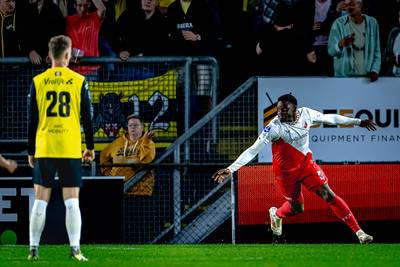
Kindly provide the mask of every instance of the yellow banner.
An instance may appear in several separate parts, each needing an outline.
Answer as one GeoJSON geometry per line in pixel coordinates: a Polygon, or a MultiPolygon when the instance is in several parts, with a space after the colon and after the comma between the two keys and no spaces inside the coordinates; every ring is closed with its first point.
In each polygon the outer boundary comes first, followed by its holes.
{"type": "Polygon", "coordinates": [[[92,99],[95,146],[96,150],[102,147],[124,133],[126,121],[126,117],[131,114],[141,115],[147,129],[151,128],[156,134],[156,140],[167,146],[177,137],[177,103],[176,94],[177,72],[173,70],[160,76],[143,80],[112,82],[89,82],[89,87],[92,99]]]}

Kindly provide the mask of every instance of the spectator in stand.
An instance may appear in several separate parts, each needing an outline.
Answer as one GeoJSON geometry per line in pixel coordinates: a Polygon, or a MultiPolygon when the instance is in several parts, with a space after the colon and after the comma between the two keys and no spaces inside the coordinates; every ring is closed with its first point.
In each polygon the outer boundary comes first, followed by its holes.
{"type": "Polygon", "coordinates": [[[346,5],[344,0],[340,1],[336,4],[336,12],[340,15],[338,16],[343,16],[347,15],[347,10],[346,5]]]}
{"type": "Polygon", "coordinates": [[[377,81],[379,75],[381,64],[381,58],[379,32],[379,28],[376,19],[362,13],[362,0],[345,0],[348,14],[336,19],[331,28],[328,43],[328,53],[333,57],[334,63],[334,76],[345,77],[355,77],[368,76],[371,82],[377,81]]]}
{"type": "Polygon", "coordinates": [[[176,0],[168,6],[167,15],[169,30],[171,37],[171,52],[175,55],[197,56],[212,55],[212,48],[215,41],[215,34],[212,22],[213,21],[211,11],[204,1],[198,0],[176,0]]]}
{"type": "MultiPolygon", "coordinates": [[[[213,20],[211,11],[206,2],[199,0],[177,0],[168,6],[167,14],[167,18],[170,37],[170,51],[173,55],[188,56],[213,56],[213,47],[216,43],[215,25],[213,25],[213,20]]],[[[211,71],[209,66],[204,64],[196,64],[196,86],[193,92],[192,109],[192,122],[195,122],[208,112],[211,108],[211,78],[210,80],[211,71]]]]}
{"type": "MultiPolygon", "coordinates": [[[[121,15],[117,22],[117,45],[116,50],[119,57],[125,61],[130,57],[139,56],[164,55],[166,50],[168,38],[166,28],[166,24],[165,20],[158,11],[158,0],[151,0],[147,1],[143,1],[127,2],[126,9],[121,15]]],[[[133,65],[132,63],[118,64],[119,71],[116,72],[116,77],[119,81],[128,80],[140,80],[149,78],[157,75],[153,70],[149,70],[146,66],[140,65],[133,65]]]]}
{"type": "Polygon", "coordinates": [[[384,54],[384,60],[385,66],[387,71],[385,72],[389,75],[400,76],[400,9],[398,12],[398,21],[399,25],[393,28],[390,32],[386,46],[384,54]]]}
{"type": "Polygon", "coordinates": [[[130,2],[134,2],[132,1],[127,2],[127,0],[116,0],[114,1],[115,13],[115,20],[117,21],[122,13],[127,9],[127,4],[129,5],[130,2]]]}
{"type": "Polygon", "coordinates": [[[1,37],[0,35],[1,41],[1,57],[5,57],[20,56],[21,54],[21,47],[20,32],[19,28],[20,24],[20,20],[16,18],[16,4],[15,0],[0,0],[0,13],[1,21],[0,19],[1,33],[1,37]]]}
{"type": "MultiPolygon", "coordinates": [[[[114,0],[102,0],[105,7],[107,11],[103,22],[100,28],[99,37],[99,52],[100,56],[111,57],[116,57],[116,53],[115,53],[114,49],[116,45],[116,37],[115,30],[116,26],[115,13],[115,9],[114,0]]],[[[113,72],[115,68],[114,64],[104,64],[102,74],[102,80],[108,80],[113,72]]]]}
{"type": "MultiPolygon", "coordinates": [[[[150,130],[144,133],[144,123],[138,115],[131,115],[127,117],[127,131],[125,135],[116,139],[103,150],[100,155],[100,165],[113,164],[149,164],[155,159],[155,145],[153,141],[154,132],[150,130]]],[[[154,185],[155,181],[153,172],[149,171],[146,175],[127,192],[128,195],[143,196],[151,196],[153,193],[154,185]]],[[[134,177],[134,176],[141,168],[140,166],[128,167],[106,167],[102,166],[101,172],[103,175],[114,176],[124,176],[126,182],[134,177]]]]}
{"type": "Polygon", "coordinates": [[[313,14],[314,10],[309,1],[301,1],[297,0],[291,1],[287,0],[283,1],[271,0],[264,6],[263,19],[268,24],[262,32],[256,47],[256,54],[260,56],[259,66],[261,74],[276,75],[302,75],[307,74],[304,72],[307,62],[316,63],[316,54],[314,50],[313,43],[314,42],[312,32],[314,18],[313,14]]]}
{"type": "Polygon", "coordinates": [[[141,10],[136,10],[135,8],[127,9],[120,17],[118,21],[119,38],[120,42],[119,47],[119,56],[122,60],[126,60],[131,56],[139,56],[166,55],[166,45],[168,41],[168,34],[166,26],[166,20],[160,12],[158,8],[159,0],[141,0],[141,10]]]}
{"type": "Polygon", "coordinates": [[[163,14],[165,16],[167,15],[167,11],[168,7],[171,3],[175,1],[176,0],[159,0],[160,4],[159,2],[159,9],[162,15],[163,14]]]}
{"type": "Polygon", "coordinates": [[[24,25],[25,29],[24,40],[24,50],[28,55],[32,63],[37,65],[45,63],[50,63],[50,59],[48,57],[48,41],[54,36],[65,34],[65,20],[62,13],[57,5],[52,2],[52,0],[31,0],[26,9],[27,14],[24,17],[25,20],[24,25]]]}
{"type": "Polygon", "coordinates": [[[99,50],[100,56],[110,56],[115,57],[116,55],[113,48],[116,44],[115,45],[116,40],[115,31],[116,25],[114,0],[102,0],[105,7],[107,11],[102,24],[100,28],[99,37],[99,50]]]}
{"type": "Polygon", "coordinates": [[[332,57],[327,53],[327,48],[329,33],[332,24],[335,19],[341,15],[336,11],[337,7],[337,1],[333,0],[314,0],[314,22],[313,26],[314,50],[316,54],[316,62],[313,64],[311,64],[311,69],[310,74],[316,75],[333,76],[333,66],[332,57]]]}
{"type": "MultiPolygon", "coordinates": [[[[95,57],[99,56],[99,36],[100,28],[105,16],[106,10],[102,0],[92,0],[96,10],[95,12],[89,12],[91,7],[92,2],[89,0],[75,0],[74,6],[78,14],[66,16],[66,33],[71,38],[73,46],[73,55],[76,56],[95,57]],[[76,51],[81,51],[78,55],[76,51]]],[[[74,68],[74,70],[82,74],[91,74],[98,69],[98,66],[79,66],[78,68],[74,68]]]]}
{"type": "Polygon", "coordinates": [[[63,16],[63,17],[67,17],[69,15],[68,11],[68,7],[69,1],[67,0],[53,0],[53,1],[59,8],[63,16]]]}
{"type": "Polygon", "coordinates": [[[16,169],[17,168],[17,164],[14,160],[10,160],[6,159],[1,155],[0,156],[0,166],[1,168],[5,168],[9,173],[13,173],[16,169]]]}
{"type": "MultiPolygon", "coordinates": [[[[100,155],[100,162],[102,165],[101,171],[103,175],[116,176],[125,176],[124,183],[131,182],[137,172],[143,168],[139,166],[125,167],[108,167],[103,165],[112,163],[117,164],[149,164],[154,160],[156,151],[153,140],[154,134],[151,130],[144,132],[144,124],[141,118],[137,115],[131,115],[127,117],[127,130],[125,135],[116,139],[103,150],[100,155]]],[[[156,211],[161,207],[154,192],[155,186],[155,176],[152,170],[148,170],[146,174],[139,180],[135,183],[133,183],[124,196],[124,211],[125,223],[124,227],[131,230],[126,233],[128,241],[132,237],[141,236],[141,241],[146,240],[151,241],[155,236],[151,238],[154,233],[159,233],[161,224],[157,222],[161,222],[160,213],[156,211]]]]}
{"type": "Polygon", "coordinates": [[[397,16],[397,12],[400,7],[400,0],[384,0],[386,1],[378,0],[363,0],[363,13],[373,17],[378,21],[379,27],[380,43],[381,47],[385,47],[387,42],[390,31],[392,28],[398,25],[397,16]]]}

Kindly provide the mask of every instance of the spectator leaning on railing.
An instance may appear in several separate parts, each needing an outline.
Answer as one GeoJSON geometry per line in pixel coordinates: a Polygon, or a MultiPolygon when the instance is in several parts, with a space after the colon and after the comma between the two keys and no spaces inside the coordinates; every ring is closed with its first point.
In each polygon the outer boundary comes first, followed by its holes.
{"type": "Polygon", "coordinates": [[[328,44],[328,52],[334,59],[334,75],[344,77],[368,76],[372,82],[376,81],[380,72],[381,62],[381,58],[379,32],[379,28],[376,19],[362,13],[362,0],[346,0],[345,2],[347,9],[348,15],[336,19],[331,28],[328,44]]]}
{"type": "MultiPolygon", "coordinates": [[[[183,56],[213,56],[216,42],[216,26],[213,20],[211,10],[209,6],[205,1],[197,0],[178,0],[168,5],[167,14],[168,29],[170,37],[170,51],[172,55],[183,56]]],[[[196,85],[193,91],[192,110],[192,123],[194,123],[208,112],[211,107],[211,99],[212,95],[211,88],[211,69],[209,65],[203,64],[196,64],[196,79],[194,82],[196,85]]]]}
{"type": "Polygon", "coordinates": [[[165,55],[167,50],[168,36],[165,17],[160,12],[158,8],[159,2],[158,0],[141,0],[141,8],[128,8],[122,13],[117,23],[118,39],[119,40],[118,49],[119,56],[122,60],[126,60],[130,57],[135,56],[144,56],[165,55]]]}
{"type": "Polygon", "coordinates": [[[278,1],[274,0],[264,7],[263,20],[268,23],[264,29],[260,34],[255,50],[256,53],[259,57],[259,71],[261,75],[300,75],[304,74],[305,68],[309,64],[314,64],[317,60],[313,45],[313,41],[312,28],[314,20],[314,8],[309,1],[301,1],[297,0],[293,1],[278,1]],[[276,1],[275,5],[271,4],[276,1]]]}
{"type": "Polygon", "coordinates": [[[340,12],[337,11],[338,0],[314,0],[312,5],[313,9],[314,20],[313,29],[313,45],[316,56],[316,60],[315,64],[310,64],[311,70],[310,74],[317,75],[327,75],[331,76],[333,73],[333,66],[332,57],[328,54],[327,49],[329,32],[331,28],[333,22],[336,18],[340,16],[340,12]]]}
{"type": "Polygon", "coordinates": [[[390,32],[386,46],[384,54],[384,61],[386,69],[386,74],[390,75],[399,76],[400,76],[400,9],[398,12],[398,19],[399,25],[393,28],[390,32]]]}
{"type": "MultiPolygon", "coordinates": [[[[127,117],[127,130],[126,134],[116,139],[103,150],[100,155],[100,165],[113,164],[147,164],[153,161],[155,157],[155,143],[153,142],[154,132],[151,130],[144,132],[144,123],[138,115],[131,115],[127,117]]],[[[131,187],[127,194],[137,196],[151,196],[153,193],[155,181],[154,175],[152,171],[149,171],[138,183],[131,187]]],[[[131,179],[141,167],[140,166],[128,167],[114,166],[116,167],[102,167],[101,172],[103,175],[114,176],[123,176],[125,177],[124,181],[126,182],[131,179]]]]}
{"type": "MultiPolygon", "coordinates": [[[[101,0],[92,0],[96,10],[95,12],[89,12],[91,7],[92,2],[89,0],[75,0],[75,7],[77,14],[66,16],[66,33],[71,38],[73,46],[73,56],[95,57],[99,56],[99,51],[98,44],[100,28],[105,16],[106,8],[101,0]],[[81,51],[79,53],[75,51],[81,51]]],[[[86,74],[93,73],[99,66],[80,66],[82,67],[73,69],[82,74],[86,74]]]]}
{"type": "Polygon", "coordinates": [[[23,51],[30,59],[32,63],[37,65],[45,63],[45,62],[50,63],[50,59],[48,57],[48,43],[50,39],[55,36],[65,34],[65,20],[59,7],[50,0],[32,0],[24,9],[24,32],[23,51]]]}

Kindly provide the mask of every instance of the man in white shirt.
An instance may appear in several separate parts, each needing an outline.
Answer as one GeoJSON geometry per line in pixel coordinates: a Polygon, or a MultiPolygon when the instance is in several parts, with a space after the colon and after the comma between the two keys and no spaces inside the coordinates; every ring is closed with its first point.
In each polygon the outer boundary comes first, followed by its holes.
{"type": "Polygon", "coordinates": [[[272,143],[273,163],[274,176],[286,200],[280,208],[270,207],[269,212],[271,223],[271,229],[275,237],[282,236],[282,219],[304,212],[304,201],[301,189],[302,185],[322,198],[339,218],[355,233],[362,244],[372,242],[373,237],[367,234],[361,229],[346,202],[334,193],[328,185],[328,180],[323,171],[312,159],[312,152],[309,147],[309,130],[312,125],[318,123],[326,123],[334,125],[357,125],[375,131],[377,126],[373,121],[357,119],[334,114],[323,114],[317,111],[304,107],[297,109],[297,99],[290,94],[279,96],[277,105],[278,115],[266,126],[253,145],[246,150],[227,168],[217,171],[213,176],[214,180],[221,182],[226,178],[253,159],[268,143],[272,143]]]}

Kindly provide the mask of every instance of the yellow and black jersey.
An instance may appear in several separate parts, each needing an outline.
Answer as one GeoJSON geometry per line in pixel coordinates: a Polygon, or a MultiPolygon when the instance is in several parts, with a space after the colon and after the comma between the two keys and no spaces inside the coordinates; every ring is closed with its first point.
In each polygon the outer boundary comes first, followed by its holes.
{"type": "Polygon", "coordinates": [[[34,77],[28,100],[29,105],[28,110],[28,154],[33,155],[37,158],[80,158],[82,154],[81,151],[81,135],[80,118],[82,118],[86,141],[86,145],[88,149],[93,149],[93,133],[91,117],[91,109],[90,96],[87,84],[84,77],[66,67],[53,67],[34,77]]]}

